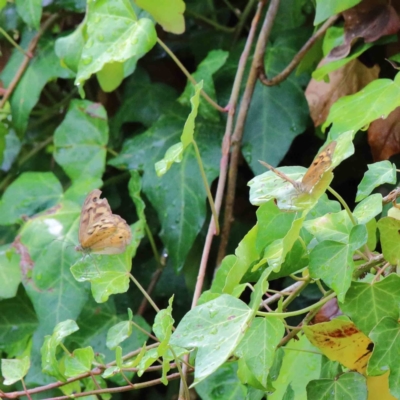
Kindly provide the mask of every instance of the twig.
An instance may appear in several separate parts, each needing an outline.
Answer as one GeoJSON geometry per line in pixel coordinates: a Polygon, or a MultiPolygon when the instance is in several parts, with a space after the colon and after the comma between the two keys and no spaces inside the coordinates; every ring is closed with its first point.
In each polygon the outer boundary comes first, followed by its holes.
{"type": "Polygon", "coordinates": [[[377,273],[373,279],[372,283],[376,283],[379,279],[378,279],[382,274],[391,264],[388,261],[383,267],[379,269],[377,273]]]}
{"type": "Polygon", "coordinates": [[[353,276],[354,279],[356,279],[366,272],[367,272],[372,268],[381,263],[384,259],[383,255],[381,254],[370,260],[364,264],[358,267],[356,271],[354,271],[353,276]]]}
{"type": "MultiPolygon", "coordinates": [[[[235,197],[238,165],[241,149],[241,140],[247,115],[252,97],[257,80],[258,74],[257,66],[260,65],[258,58],[265,47],[269,37],[275,17],[277,13],[280,0],[271,0],[257,43],[255,51],[255,56],[253,60],[247,81],[246,87],[241,101],[238,115],[232,139],[232,149],[227,188],[226,201],[224,215],[224,223],[221,235],[221,240],[218,252],[217,261],[217,268],[225,256],[233,218],[233,209],[235,197]]],[[[259,6],[265,2],[260,2],[259,6]]]]}
{"type": "Polygon", "coordinates": [[[210,19],[202,15],[190,10],[186,10],[184,14],[188,16],[202,21],[208,24],[217,30],[228,33],[230,33],[234,32],[235,28],[236,27],[228,27],[219,24],[213,20],[210,19]]]}
{"type": "Polygon", "coordinates": [[[299,281],[295,283],[280,291],[282,292],[280,293],[275,294],[262,302],[262,306],[263,304],[265,306],[277,301],[282,297],[287,294],[289,294],[293,291],[297,290],[297,289],[305,284],[305,281],[299,281]]]}
{"type": "Polygon", "coordinates": [[[0,109],[2,109],[14,90],[25,71],[31,59],[28,55],[33,53],[35,49],[40,38],[47,29],[56,21],[60,14],[55,13],[44,22],[37,33],[30,42],[26,51],[27,55],[25,55],[23,60],[21,64],[14,77],[8,86],[5,94],[0,102],[0,109]]]}
{"type": "Polygon", "coordinates": [[[262,64],[258,66],[259,70],[259,78],[262,83],[267,86],[273,86],[278,84],[288,77],[290,74],[297,66],[303,58],[308,51],[320,37],[324,35],[327,29],[335,23],[339,16],[337,15],[331,17],[317,30],[300,50],[293,58],[287,67],[280,73],[273,78],[272,79],[268,79],[265,72],[264,61],[264,54],[260,60],[262,64]]]}
{"type": "MultiPolygon", "coordinates": [[[[215,199],[215,207],[218,215],[220,211],[225,187],[228,165],[230,146],[230,139],[232,132],[234,116],[239,96],[241,84],[245,70],[246,65],[254,39],[256,31],[265,3],[264,1],[259,1],[256,13],[253,19],[251,29],[244,48],[240,58],[236,75],[234,81],[230,98],[228,105],[228,116],[224,135],[222,143],[222,153],[220,163],[220,174],[215,199]]],[[[191,309],[196,306],[202,290],[205,274],[213,237],[215,233],[215,221],[211,217],[204,246],[192,302],[191,309]]],[[[182,399],[184,395],[184,387],[181,382],[179,395],[182,399]]],[[[182,368],[184,378],[186,376],[187,368],[184,364],[182,368]]],[[[187,362],[188,357],[184,358],[187,362]]]]}

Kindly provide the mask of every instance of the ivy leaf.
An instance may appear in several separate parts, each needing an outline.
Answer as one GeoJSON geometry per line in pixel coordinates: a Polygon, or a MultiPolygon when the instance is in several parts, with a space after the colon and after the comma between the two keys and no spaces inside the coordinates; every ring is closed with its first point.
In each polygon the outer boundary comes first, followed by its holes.
{"type": "Polygon", "coordinates": [[[366,243],[367,239],[367,231],[365,225],[358,225],[352,228],[349,238],[349,242],[345,243],[329,240],[324,240],[314,247],[310,255],[310,276],[316,279],[321,279],[331,288],[335,291],[338,297],[339,301],[343,301],[346,293],[350,286],[354,267],[353,255],[356,250],[366,243]]]}
{"type": "Polygon", "coordinates": [[[129,321],[122,321],[110,328],[107,334],[107,340],[106,344],[109,349],[114,349],[122,342],[130,336],[132,332],[132,327],[131,320],[127,320],[129,321]]]}
{"type": "MultiPolygon", "coordinates": [[[[176,271],[180,270],[187,255],[203,225],[206,217],[206,192],[202,182],[198,164],[194,156],[194,151],[191,146],[184,153],[181,164],[173,164],[167,176],[157,177],[154,168],[154,163],[162,157],[167,148],[178,141],[188,112],[176,104],[173,113],[160,117],[156,123],[144,133],[126,141],[118,157],[111,160],[110,164],[123,168],[144,170],[142,178],[143,191],[157,212],[162,227],[160,235],[163,242],[166,247],[170,260],[176,271]],[[190,208],[183,206],[188,203],[192,204],[190,208]],[[154,147],[154,141],[157,141],[158,145],[154,147]]],[[[209,185],[218,174],[218,160],[220,156],[219,139],[215,132],[215,123],[211,124],[198,118],[196,124],[197,137],[196,142],[199,148],[209,185]]]]}
{"type": "MultiPolygon", "coordinates": [[[[288,150],[294,138],[305,130],[309,122],[309,109],[301,85],[308,83],[304,75],[300,77],[291,75],[277,86],[266,87],[257,82],[248,113],[244,130],[242,152],[255,175],[264,172],[264,168],[257,160],[264,160],[274,166],[280,162],[288,150]],[[273,125],[269,121],[274,121],[273,125]]],[[[302,27],[280,35],[268,44],[265,61],[267,75],[272,77],[280,73],[292,59],[308,37],[308,32],[302,27]]],[[[291,12],[293,7],[287,10],[284,27],[287,28],[288,22],[287,14],[291,12]]],[[[294,19],[298,18],[297,14],[294,19]]]]}
{"type": "Polygon", "coordinates": [[[367,165],[368,169],[358,187],[356,198],[356,201],[359,201],[367,197],[373,190],[375,188],[385,183],[396,184],[396,165],[386,160],[367,165]]]}
{"type": "Polygon", "coordinates": [[[156,316],[153,326],[153,330],[155,334],[160,341],[160,343],[157,349],[158,356],[164,356],[168,348],[170,339],[172,332],[172,328],[174,323],[174,319],[172,317],[172,309],[173,295],[169,300],[169,306],[165,309],[159,311],[156,316]]]}
{"type": "Polygon", "coordinates": [[[91,75],[102,70],[106,64],[113,63],[121,63],[133,57],[137,60],[149,51],[156,43],[156,34],[153,22],[149,19],[145,18],[138,19],[129,1],[130,0],[114,0],[112,6],[106,1],[88,2],[86,29],[88,38],[83,48],[75,83],[79,85],[83,84],[91,75]]]}
{"type": "Polygon", "coordinates": [[[74,377],[91,371],[92,363],[94,360],[94,352],[91,346],[85,348],[79,349],[75,349],[71,355],[66,357],[64,361],[65,369],[65,376],[70,377],[74,377]]]}
{"type": "Polygon", "coordinates": [[[235,355],[242,358],[249,369],[264,388],[267,389],[267,382],[270,369],[273,363],[275,350],[281,339],[284,332],[284,326],[281,320],[274,318],[255,318],[252,322],[250,329],[246,333],[243,339],[235,351],[235,355]],[[260,343],[260,338],[268,338],[268,340],[262,341],[260,343]]]}
{"type": "Polygon", "coordinates": [[[22,275],[20,265],[20,261],[21,257],[7,245],[3,246],[0,246],[0,281],[3,283],[0,288],[0,300],[12,298],[17,294],[18,287],[22,279],[22,275]]]}
{"type": "MultiPolygon", "coordinates": [[[[21,287],[17,295],[14,297],[0,302],[0,347],[5,350],[8,354],[12,354],[12,351],[7,351],[7,347],[20,343],[24,343],[32,336],[38,325],[38,319],[25,290],[21,287]],[[16,310],[20,310],[17,313],[16,310]]],[[[27,346],[24,344],[24,348],[27,346]]]]}
{"type": "Polygon", "coordinates": [[[0,225],[8,225],[21,222],[23,216],[31,216],[37,213],[53,206],[61,199],[62,193],[62,187],[55,175],[51,172],[24,172],[7,187],[0,202],[0,225]]]}
{"type": "Polygon", "coordinates": [[[40,22],[42,14],[42,0],[16,0],[15,4],[16,4],[17,11],[26,24],[31,28],[38,30],[40,26],[40,22]]]}
{"type": "Polygon", "coordinates": [[[319,243],[325,240],[330,240],[343,243],[348,243],[350,233],[353,227],[353,224],[350,219],[346,210],[342,210],[341,212],[328,214],[324,216],[307,221],[304,223],[304,227],[316,238],[319,243]]]}
{"type": "Polygon", "coordinates": [[[396,305],[400,304],[400,294],[398,289],[400,286],[400,277],[395,274],[391,274],[383,280],[373,283],[357,282],[353,282],[346,295],[345,300],[340,304],[340,308],[345,314],[349,316],[359,329],[368,335],[377,323],[384,317],[389,317],[396,320],[399,316],[399,311],[398,307],[388,307],[388,304],[396,305]]]}
{"type": "Polygon", "coordinates": [[[314,21],[314,25],[317,25],[334,15],[338,14],[358,4],[362,0],[349,0],[338,2],[334,0],[316,0],[316,13],[314,21]]]}
{"type": "Polygon", "coordinates": [[[370,221],[376,216],[382,212],[382,195],[378,193],[369,196],[360,202],[355,208],[353,212],[354,217],[356,217],[359,224],[365,224],[370,221]]]}
{"type": "MultiPolygon", "coordinates": [[[[71,73],[60,65],[59,60],[54,51],[54,41],[44,36],[39,42],[37,50],[35,54],[12,94],[10,102],[11,106],[12,123],[19,137],[21,137],[26,130],[30,113],[38,101],[42,90],[46,83],[57,78],[62,78],[66,79],[71,77],[71,73]]],[[[18,49],[15,49],[11,58],[0,75],[5,87],[9,87],[8,86],[14,77],[16,71],[21,64],[25,55],[21,53],[18,49]]],[[[22,40],[20,44],[22,48],[27,48],[28,44],[35,33],[27,31],[23,33],[22,40]]]]}
{"type": "Polygon", "coordinates": [[[378,222],[378,226],[380,233],[380,239],[383,253],[385,260],[394,265],[398,264],[400,260],[400,243],[398,239],[399,234],[400,230],[400,220],[390,217],[383,217],[378,222]]]}
{"type": "Polygon", "coordinates": [[[315,400],[323,398],[326,400],[333,400],[339,398],[345,400],[366,399],[368,395],[366,380],[364,376],[356,372],[349,372],[339,376],[337,379],[321,379],[310,381],[307,386],[307,399],[311,400],[315,400]]]}
{"type": "Polygon", "coordinates": [[[182,34],[185,30],[185,22],[183,14],[185,10],[185,5],[184,1],[180,0],[136,0],[137,5],[144,10],[150,13],[158,23],[162,26],[165,31],[170,32],[176,34],[182,34]]]}
{"type": "Polygon", "coordinates": [[[79,282],[90,281],[92,286],[92,294],[95,300],[100,303],[107,301],[111,294],[125,293],[129,287],[129,275],[132,264],[131,262],[133,253],[136,249],[138,243],[135,239],[135,231],[132,229],[132,242],[122,254],[102,256],[103,255],[90,255],[77,261],[70,269],[73,276],[79,282]]]}
{"type": "Polygon", "coordinates": [[[182,134],[180,138],[180,142],[177,143],[168,148],[162,160],[158,161],[155,165],[156,172],[158,176],[164,175],[170,168],[173,163],[180,163],[182,160],[184,150],[193,142],[193,138],[195,126],[195,120],[197,115],[199,104],[200,96],[200,92],[203,86],[203,82],[199,82],[195,87],[195,92],[190,100],[192,107],[192,109],[185,123],[182,134]]]}
{"type": "Polygon", "coordinates": [[[11,385],[17,382],[23,378],[27,373],[30,367],[30,360],[28,356],[21,359],[1,359],[1,369],[4,380],[3,385],[11,385]]]}
{"type": "Polygon", "coordinates": [[[373,121],[379,118],[384,118],[397,107],[400,106],[400,90],[399,88],[400,74],[398,73],[393,80],[387,79],[377,79],[370,83],[362,90],[356,94],[343,97],[336,101],[331,108],[327,119],[321,128],[324,130],[333,123],[330,133],[331,136],[350,129],[357,130],[367,126],[373,121]]]}
{"type": "Polygon", "coordinates": [[[106,112],[102,105],[84,100],[72,100],[65,118],[55,131],[54,140],[55,149],[54,154],[55,159],[59,165],[63,168],[68,176],[74,181],[81,179],[81,177],[90,176],[93,178],[101,178],[105,170],[106,150],[106,145],[108,141],[108,129],[106,112]],[[82,159],[86,162],[82,165],[82,159]]]}
{"type": "Polygon", "coordinates": [[[184,316],[171,338],[171,344],[190,349],[197,347],[195,376],[195,380],[192,386],[197,384],[218,369],[232,354],[246,332],[248,322],[253,313],[251,309],[243,302],[229,295],[222,295],[216,299],[200,306],[197,306],[184,316]]]}
{"type": "MultiPolygon", "coordinates": [[[[214,85],[213,76],[225,63],[229,53],[222,50],[213,50],[208,53],[206,58],[199,64],[196,71],[192,75],[196,82],[204,81],[204,91],[213,99],[217,99],[216,91],[214,85]]],[[[199,113],[204,119],[216,122],[220,122],[220,113],[211,105],[202,98],[199,108],[199,113]]],[[[190,106],[189,100],[192,92],[192,82],[188,81],[186,86],[178,101],[183,105],[190,106]]]]}
{"type": "Polygon", "coordinates": [[[64,338],[70,335],[79,329],[75,321],[71,320],[67,320],[56,325],[53,331],[53,334],[45,336],[45,340],[43,345],[41,349],[42,361],[42,368],[43,372],[48,374],[63,382],[67,381],[66,380],[60,364],[56,357],[57,348],[64,338]]]}
{"type": "Polygon", "coordinates": [[[400,352],[400,328],[397,319],[393,319],[388,317],[383,317],[371,332],[369,336],[374,343],[374,349],[368,364],[367,374],[374,376],[381,375],[386,371],[390,370],[389,381],[389,385],[390,393],[396,398],[400,398],[400,385],[399,381],[400,367],[397,356],[400,352]]]}

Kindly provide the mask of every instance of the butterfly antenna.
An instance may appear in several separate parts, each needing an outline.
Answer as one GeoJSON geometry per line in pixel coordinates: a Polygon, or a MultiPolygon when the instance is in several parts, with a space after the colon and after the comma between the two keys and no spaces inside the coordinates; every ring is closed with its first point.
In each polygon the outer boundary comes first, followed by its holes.
{"type": "Polygon", "coordinates": [[[258,159],[259,163],[260,163],[264,166],[271,170],[272,171],[274,171],[275,173],[276,169],[269,164],[263,161],[259,160],[258,159]]]}

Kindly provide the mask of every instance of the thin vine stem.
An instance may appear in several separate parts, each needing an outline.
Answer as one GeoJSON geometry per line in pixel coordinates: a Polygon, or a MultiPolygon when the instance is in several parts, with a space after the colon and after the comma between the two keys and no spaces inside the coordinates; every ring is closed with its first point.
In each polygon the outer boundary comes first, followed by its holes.
{"type": "Polygon", "coordinates": [[[131,279],[142,293],[147,300],[152,306],[154,310],[158,313],[160,310],[151,298],[146,291],[140,284],[136,279],[130,272],[129,275],[131,279]]]}
{"type": "Polygon", "coordinates": [[[19,44],[15,42],[13,38],[0,26],[0,32],[14,47],[27,57],[32,58],[32,54],[27,53],[19,44]]]}
{"type": "Polygon", "coordinates": [[[327,189],[337,200],[338,200],[346,211],[353,225],[356,226],[357,224],[357,222],[354,217],[349,207],[342,197],[332,188],[329,185],[327,189]]]}
{"type": "MultiPolygon", "coordinates": [[[[157,42],[165,51],[172,59],[178,66],[187,78],[193,85],[197,84],[196,80],[193,77],[180,61],[175,55],[168,47],[160,38],[157,38],[157,42]]],[[[203,91],[205,90],[201,90],[201,94],[206,101],[210,104],[216,109],[221,112],[225,112],[228,111],[224,108],[220,106],[203,91]]]]}
{"type": "Polygon", "coordinates": [[[286,318],[301,315],[314,310],[320,307],[335,297],[336,297],[336,293],[331,293],[324,298],[310,306],[296,311],[280,313],[276,312],[270,312],[268,313],[260,311],[257,311],[257,315],[265,317],[269,317],[286,318]]]}
{"type": "Polygon", "coordinates": [[[220,230],[219,226],[218,215],[210,189],[204,169],[203,163],[201,157],[197,144],[195,140],[193,140],[192,143],[194,147],[195,151],[196,158],[199,166],[201,175],[202,177],[204,187],[205,187],[209,203],[211,210],[215,223],[215,234],[218,235],[220,230]]]}

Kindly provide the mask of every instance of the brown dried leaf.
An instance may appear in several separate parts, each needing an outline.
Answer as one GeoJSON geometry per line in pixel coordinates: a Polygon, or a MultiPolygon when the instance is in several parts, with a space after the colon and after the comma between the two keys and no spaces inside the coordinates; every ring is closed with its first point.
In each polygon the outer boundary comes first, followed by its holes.
{"type": "Polygon", "coordinates": [[[400,107],[398,107],[388,115],[386,119],[377,119],[370,124],[368,131],[368,141],[371,148],[374,161],[388,160],[393,155],[400,153],[400,107]]]}
{"type": "Polygon", "coordinates": [[[359,38],[363,38],[366,43],[373,42],[384,36],[394,34],[400,30],[400,19],[394,7],[385,0],[363,0],[362,2],[342,13],[345,21],[344,30],[345,28],[345,36],[343,44],[333,49],[327,57],[330,61],[344,58],[349,54],[353,43],[359,38]]]}
{"type": "MultiPolygon", "coordinates": [[[[315,126],[321,125],[327,118],[331,106],[335,101],[344,96],[355,93],[363,88],[372,81],[378,78],[380,69],[377,65],[372,68],[368,68],[356,59],[329,74],[330,82],[318,81],[312,79],[309,83],[305,93],[309,106],[311,116],[315,126]]],[[[319,66],[323,65],[326,61],[323,60],[319,66]]]]}
{"type": "Polygon", "coordinates": [[[326,322],[330,321],[338,316],[343,315],[338,305],[337,299],[333,298],[323,305],[321,308],[314,317],[312,323],[315,324],[326,322]]]}

